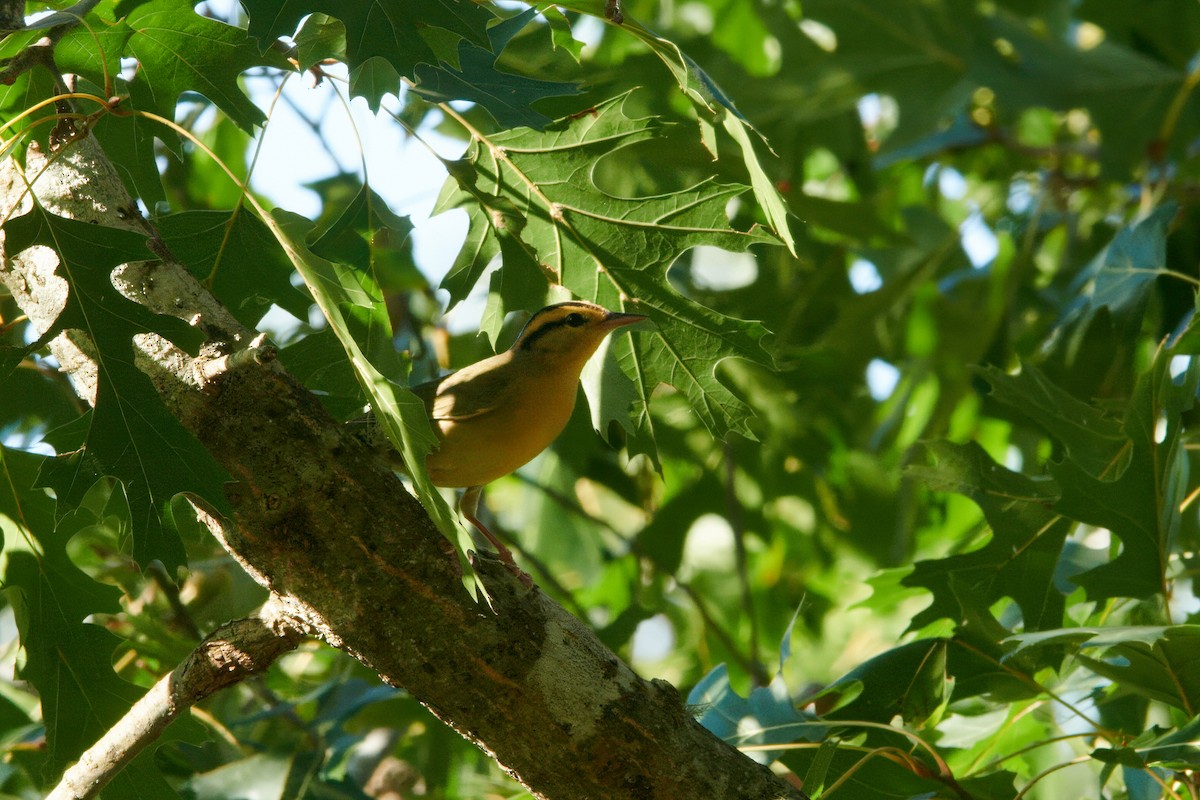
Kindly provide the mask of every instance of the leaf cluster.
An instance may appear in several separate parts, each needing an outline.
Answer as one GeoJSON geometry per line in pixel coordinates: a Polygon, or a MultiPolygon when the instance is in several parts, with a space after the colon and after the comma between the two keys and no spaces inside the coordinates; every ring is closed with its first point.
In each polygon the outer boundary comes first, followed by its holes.
{"type": "MultiPolygon", "coordinates": [[[[1193,667],[1200,634],[1193,570],[1200,535],[1193,470],[1200,333],[1196,326],[1200,12],[1190,0],[1121,4],[1056,0],[869,0],[625,2],[620,26],[598,1],[523,8],[450,0],[398,4],[247,0],[224,21],[181,0],[100,0],[82,16],[7,35],[0,121],[7,156],[95,135],[147,223],[104,229],[29,204],[3,221],[6,254],[53,251],[70,298],[52,327],[36,331],[10,295],[0,294],[0,524],[10,678],[0,683],[5,796],[39,797],[78,754],[217,622],[252,611],[263,595],[190,518],[187,496],[220,506],[226,477],[167,411],[136,359],[138,338],[153,334],[191,353],[214,334],[145,310],[112,286],[113,267],[169,257],[186,266],[239,320],[271,334],[285,366],[343,420],[371,401],[411,463],[433,444],[419,406],[403,386],[503,348],[529,312],[568,295],[651,316],[652,328],[617,340],[589,369],[575,417],[551,451],[488,491],[496,531],[510,531],[538,584],[589,622],[642,672],[688,688],[696,715],[719,736],[802,779],[812,797],[1196,797],[1198,686],[1193,667]],[[366,104],[398,138],[434,149],[443,177],[417,188],[411,175],[343,167],[346,144],[329,123],[339,105],[366,104]],[[302,140],[329,154],[329,174],[305,187],[318,201],[308,218],[256,177],[259,155],[295,158],[302,140]],[[93,341],[99,373],[94,408],[84,408],[46,346],[67,329],[93,341]],[[426,219],[393,211],[416,188],[464,227],[461,242],[420,247],[426,219]],[[304,92],[331,98],[324,113],[279,131],[304,92]],[[479,314],[481,337],[446,327],[443,305],[479,314]],[[22,56],[50,29],[53,58],[22,56]]],[[[418,796],[471,797],[509,789],[504,777],[404,693],[383,689],[348,657],[311,645],[259,682],[220,695],[127,770],[107,795],[357,797],[390,789],[418,796]]],[[[444,498],[418,478],[415,490],[447,532],[454,524],[444,498]]]]}

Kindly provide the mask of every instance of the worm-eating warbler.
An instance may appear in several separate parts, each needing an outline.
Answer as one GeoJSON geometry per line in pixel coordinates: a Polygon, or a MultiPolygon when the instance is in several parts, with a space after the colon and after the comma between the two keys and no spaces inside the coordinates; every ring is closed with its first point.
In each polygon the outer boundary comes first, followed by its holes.
{"type": "Polygon", "coordinates": [[[411,388],[424,403],[440,445],[427,456],[426,467],[434,485],[467,489],[460,503],[461,514],[488,538],[505,561],[512,562],[511,552],[475,517],[479,494],[484,485],[517,469],[545,449],[562,431],[574,409],[581,370],[608,332],[647,319],[642,315],[612,312],[588,302],[568,301],[545,307],[531,317],[509,349],[440,378],[411,388]]]}

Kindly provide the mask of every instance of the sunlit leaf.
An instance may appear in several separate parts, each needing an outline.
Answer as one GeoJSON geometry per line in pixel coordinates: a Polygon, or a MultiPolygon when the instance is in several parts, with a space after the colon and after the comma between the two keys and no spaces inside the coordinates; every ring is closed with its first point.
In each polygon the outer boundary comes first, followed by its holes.
{"type": "Polygon", "coordinates": [[[119,23],[133,31],[129,37],[127,55],[138,60],[140,68],[132,86],[146,89],[141,96],[150,99],[151,105],[148,109],[167,119],[173,119],[175,106],[184,91],[197,92],[219,107],[244,129],[248,130],[262,123],[266,117],[250,100],[237,84],[240,73],[251,67],[266,63],[282,68],[287,64],[278,54],[262,55],[243,30],[195,13],[189,0],[152,0],[151,2],[127,3],[117,7],[116,14],[125,18],[119,23]],[[178,58],[181,51],[190,54],[186,60],[178,58]]]}
{"type": "MultiPolygon", "coordinates": [[[[355,333],[348,314],[358,307],[379,324],[386,325],[386,316],[381,307],[381,298],[371,296],[352,271],[320,257],[310,249],[306,239],[313,230],[310,221],[278,210],[268,223],[306,284],[347,355],[363,392],[369,397],[376,416],[396,450],[401,453],[407,465],[423,465],[426,456],[437,441],[430,427],[424,405],[415,395],[394,383],[372,363],[355,333]]],[[[419,500],[445,533],[455,530],[453,515],[422,468],[409,466],[419,500]]],[[[377,325],[366,324],[368,343],[382,334],[377,325]]]]}

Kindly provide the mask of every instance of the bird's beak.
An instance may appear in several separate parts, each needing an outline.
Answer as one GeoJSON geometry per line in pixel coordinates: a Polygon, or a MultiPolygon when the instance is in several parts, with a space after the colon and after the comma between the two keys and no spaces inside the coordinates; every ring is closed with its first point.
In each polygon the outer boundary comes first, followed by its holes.
{"type": "Polygon", "coordinates": [[[606,318],[601,322],[599,327],[606,331],[609,331],[623,326],[635,324],[650,319],[644,315],[614,312],[610,312],[606,318]]]}

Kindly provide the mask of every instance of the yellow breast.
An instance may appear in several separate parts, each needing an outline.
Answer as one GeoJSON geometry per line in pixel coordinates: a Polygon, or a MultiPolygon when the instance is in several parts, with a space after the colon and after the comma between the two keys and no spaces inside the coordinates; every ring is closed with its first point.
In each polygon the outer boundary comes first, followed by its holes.
{"type": "Polygon", "coordinates": [[[467,487],[484,485],[521,467],[550,445],[564,428],[573,410],[578,386],[577,373],[564,375],[528,376],[513,385],[518,389],[493,398],[495,404],[476,414],[459,418],[450,417],[432,420],[440,441],[439,448],[427,457],[427,469],[434,484],[447,487],[467,487]]]}

